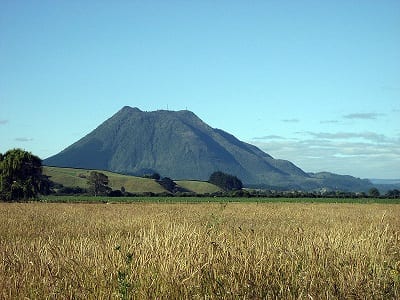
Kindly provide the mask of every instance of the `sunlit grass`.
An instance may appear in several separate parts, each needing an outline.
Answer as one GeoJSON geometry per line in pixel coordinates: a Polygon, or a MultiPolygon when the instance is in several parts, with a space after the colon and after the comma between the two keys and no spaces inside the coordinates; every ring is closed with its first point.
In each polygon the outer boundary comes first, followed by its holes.
{"type": "Polygon", "coordinates": [[[214,185],[208,182],[204,181],[184,180],[177,180],[176,183],[181,187],[188,190],[188,191],[192,191],[198,194],[206,194],[206,193],[210,194],[218,192],[222,191],[221,190],[221,189],[214,185]]]}
{"type": "Polygon", "coordinates": [[[341,299],[345,298],[376,299],[395,299],[400,297],[400,206],[371,204],[215,203],[184,204],[139,203],[127,204],[66,204],[37,203],[13,204],[0,204],[0,298],[11,299],[77,298],[82,299],[150,299],[171,298],[258,299],[262,298],[297,299],[341,299]]]}
{"type": "MultiPolygon", "coordinates": [[[[120,174],[107,171],[100,171],[109,177],[109,186],[115,190],[120,190],[122,186],[127,192],[136,193],[150,192],[157,193],[165,192],[165,189],[161,187],[161,185],[151,179],[125,175],[120,174]]],[[[45,175],[50,176],[50,179],[54,182],[61,183],[65,186],[74,187],[88,188],[87,179],[91,170],[67,168],[51,167],[44,166],[43,169],[45,175]]]]}

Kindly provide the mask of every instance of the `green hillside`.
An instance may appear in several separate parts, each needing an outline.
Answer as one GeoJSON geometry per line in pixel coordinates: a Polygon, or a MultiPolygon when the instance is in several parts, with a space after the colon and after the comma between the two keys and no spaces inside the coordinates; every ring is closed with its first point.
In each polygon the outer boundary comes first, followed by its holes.
{"type": "MultiPolygon", "coordinates": [[[[123,186],[127,192],[134,193],[144,193],[146,192],[159,193],[167,192],[162,186],[152,179],[145,178],[120,174],[107,171],[99,171],[108,176],[110,184],[108,185],[115,190],[119,190],[123,186]]],[[[53,182],[61,184],[67,187],[78,187],[87,188],[87,178],[91,170],[84,169],[66,168],[43,166],[43,173],[48,176],[53,182]]],[[[175,181],[178,185],[187,190],[200,194],[211,193],[219,191],[220,189],[214,185],[207,182],[197,181],[175,181]]]]}
{"type": "Polygon", "coordinates": [[[178,180],[180,181],[175,181],[179,186],[187,190],[194,192],[198,194],[209,194],[221,191],[222,190],[218,187],[208,182],[200,181],[178,180]]]}
{"type": "MultiPolygon", "coordinates": [[[[165,189],[152,179],[123,175],[106,171],[99,171],[108,176],[110,184],[108,185],[113,189],[119,189],[123,186],[127,192],[134,193],[142,193],[147,192],[160,193],[165,192],[165,189]]],[[[62,186],[87,188],[87,178],[91,170],[67,168],[49,167],[44,166],[43,169],[43,173],[48,176],[50,176],[51,181],[64,185],[62,186]]]]}

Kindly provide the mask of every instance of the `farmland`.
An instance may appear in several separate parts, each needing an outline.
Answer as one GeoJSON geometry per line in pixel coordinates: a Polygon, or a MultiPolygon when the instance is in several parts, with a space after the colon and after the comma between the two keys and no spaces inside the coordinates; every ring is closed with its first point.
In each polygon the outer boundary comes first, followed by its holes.
{"type": "Polygon", "coordinates": [[[274,202],[266,203],[206,202],[198,203],[101,203],[94,204],[74,203],[0,203],[0,298],[10,298],[149,299],[171,298],[216,299],[248,298],[315,299],[355,298],[370,299],[395,299],[400,297],[400,206],[395,204],[321,203],[296,203],[274,202]]]}
{"type": "MultiPolygon", "coordinates": [[[[123,186],[127,192],[136,193],[153,193],[157,194],[167,192],[162,186],[152,179],[134,176],[124,175],[107,171],[100,171],[110,178],[110,187],[114,189],[119,189],[123,186]]],[[[45,166],[43,169],[44,174],[50,177],[52,181],[65,186],[86,188],[88,187],[87,178],[91,170],[67,168],[51,167],[45,166]]],[[[207,182],[188,180],[177,180],[176,183],[181,187],[190,191],[201,194],[206,193],[213,193],[221,190],[217,187],[207,182]]]]}

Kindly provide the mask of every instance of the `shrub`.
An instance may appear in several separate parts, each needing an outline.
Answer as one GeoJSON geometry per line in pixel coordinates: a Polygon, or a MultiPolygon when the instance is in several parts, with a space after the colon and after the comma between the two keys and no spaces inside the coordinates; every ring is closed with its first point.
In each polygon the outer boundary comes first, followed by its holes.
{"type": "Polygon", "coordinates": [[[238,190],[242,189],[243,185],[240,179],[239,179],[235,176],[221,172],[222,171],[218,171],[216,172],[215,172],[210,175],[209,182],[221,188],[226,191],[237,190],[238,190]]]}

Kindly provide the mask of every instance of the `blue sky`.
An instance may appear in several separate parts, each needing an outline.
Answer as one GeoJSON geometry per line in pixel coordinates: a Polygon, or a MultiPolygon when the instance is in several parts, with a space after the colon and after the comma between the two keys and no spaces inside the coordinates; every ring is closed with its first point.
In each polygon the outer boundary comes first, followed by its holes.
{"type": "Polygon", "coordinates": [[[126,105],[146,110],[168,109],[173,110],[190,109],[211,126],[225,130],[242,140],[256,145],[274,157],[290,160],[308,172],[328,171],[364,178],[400,178],[400,1],[339,0],[333,1],[150,1],[82,1],[78,0],[58,1],[0,0],[0,153],[17,146],[44,158],[55,154],[85,135],[126,105]]]}

